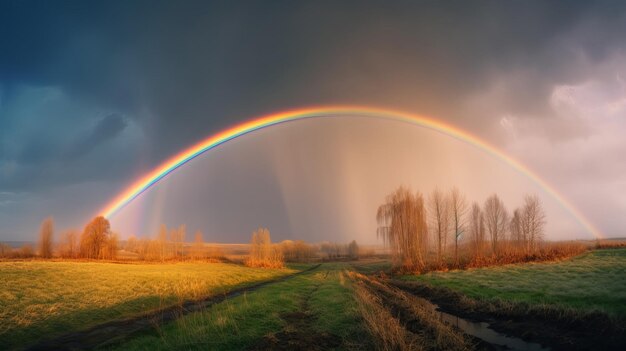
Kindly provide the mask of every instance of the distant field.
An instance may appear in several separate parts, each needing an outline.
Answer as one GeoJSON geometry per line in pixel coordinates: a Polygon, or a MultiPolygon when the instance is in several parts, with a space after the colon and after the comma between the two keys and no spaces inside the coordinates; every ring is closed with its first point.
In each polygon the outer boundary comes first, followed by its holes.
{"type": "Polygon", "coordinates": [[[0,349],[36,342],[42,335],[48,337],[73,330],[82,329],[114,319],[128,317],[139,313],[173,304],[180,300],[198,298],[227,291],[234,288],[292,273],[294,269],[255,269],[232,264],[209,263],[126,264],[74,262],[14,261],[0,263],[0,349]]]}
{"type": "Polygon", "coordinates": [[[626,249],[610,249],[606,250],[595,250],[566,261],[555,263],[532,263],[446,272],[434,272],[417,276],[404,276],[403,279],[424,281],[434,285],[451,288],[476,298],[496,298],[533,303],[552,303],[584,310],[598,309],[613,315],[626,317],[626,249]]]}
{"type": "Polygon", "coordinates": [[[370,337],[365,328],[358,312],[350,283],[343,270],[349,268],[349,264],[337,263],[324,263],[321,267],[284,282],[277,283],[215,305],[202,312],[193,313],[160,327],[158,333],[138,337],[118,346],[119,350],[168,350],[173,349],[196,350],[261,350],[272,349],[323,350],[370,349],[370,337]]]}

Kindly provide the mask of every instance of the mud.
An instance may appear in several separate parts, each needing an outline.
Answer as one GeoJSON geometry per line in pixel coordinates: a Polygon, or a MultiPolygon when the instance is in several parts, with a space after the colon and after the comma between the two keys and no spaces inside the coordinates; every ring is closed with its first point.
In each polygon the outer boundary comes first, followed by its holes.
{"type": "MultiPolygon", "coordinates": [[[[311,297],[319,287],[319,284],[304,296],[297,311],[281,314],[280,317],[285,321],[286,325],[280,332],[271,334],[265,336],[248,350],[253,351],[288,350],[298,351],[311,350],[329,350],[341,347],[343,342],[342,338],[336,335],[328,333],[316,331],[313,327],[315,325],[316,317],[310,310],[309,305],[309,301],[311,297]]],[[[329,275],[327,271],[325,278],[329,275]]]]}
{"type": "Polygon", "coordinates": [[[526,341],[540,344],[554,350],[626,350],[626,321],[613,318],[601,313],[581,313],[565,312],[556,308],[546,308],[542,309],[519,303],[504,303],[490,302],[470,299],[463,295],[446,288],[432,287],[422,283],[407,282],[394,280],[390,282],[402,290],[414,295],[424,298],[438,305],[441,311],[458,316],[473,322],[486,322],[493,330],[508,336],[520,338],[526,341]]]}
{"type": "Polygon", "coordinates": [[[417,343],[422,350],[499,350],[499,349],[477,338],[464,334],[457,330],[452,329],[451,334],[447,334],[441,331],[440,321],[434,317],[424,305],[427,301],[420,302],[419,300],[408,301],[401,297],[391,289],[389,285],[382,281],[377,281],[377,283],[365,282],[369,290],[380,298],[383,305],[390,311],[391,315],[398,319],[407,331],[411,334],[416,336],[417,343]],[[456,335],[456,342],[450,339],[451,335],[456,335]],[[420,309],[422,313],[415,312],[420,309]]]}
{"type": "Polygon", "coordinates": [[[55,338],[42,340],[32,346],[26,348],[26,350],[88,350],[116,345],[142,334],[156,334],[160,325],[170,322],[190,313],[200,311],[220,302],[269,285],[278,283],[317,269],[319,264],[305,270],[279,278],[232,290],[222,295],[210,296],[199,300],[187,301],[181,304],[150,312],[130,319],[107,322],[82,331],[69,333],[55,338]]]}

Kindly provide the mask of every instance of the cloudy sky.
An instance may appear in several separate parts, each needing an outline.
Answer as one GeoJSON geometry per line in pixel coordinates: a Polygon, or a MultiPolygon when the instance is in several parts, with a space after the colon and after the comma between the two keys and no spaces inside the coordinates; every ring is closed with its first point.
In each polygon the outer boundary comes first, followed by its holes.
{"type": "MultiPolygon", "coordinates": [[[[42,217],[54,215],[58,230],[81,227],[126,185],[184,148],[224,128],[266,113],[312,105],[347,104],[391,108],[435,117],[477,135],[527,165],[580,210],[605,236],[624,236],[626,204],[626,12],[626,5],[617,1],[223,1],[6,1],[0,2],[0,240],[33,240],[42,217]]],[[[584,231],[541,189],[500,162],[443,135],[386,122],[365,121],[355,116],[320,122],[298,122],[246,136],[196,159],[147,193],[112,220],[113,227],[124,235],[151,235],[159,222],[172,226],[186,222],[190,231],[202,230],[209,241],[243,241],[256,226],[267,226],[279,239],[342,240],[354,237],[375,241],[375,209],[387,193],[402,184],[423,192],[458,184],[472,201],[482,202],[492,191],[500,193],[512,210],[527,192],[539,194],[547,210],[551,238],[585,237],[584,231]]]]}

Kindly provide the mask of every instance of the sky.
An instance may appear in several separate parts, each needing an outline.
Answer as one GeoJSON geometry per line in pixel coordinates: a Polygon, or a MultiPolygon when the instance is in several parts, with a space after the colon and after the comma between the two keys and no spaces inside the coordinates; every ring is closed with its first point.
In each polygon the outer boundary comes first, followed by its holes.
{"type": "MultiPolygon", "coordinates": [[[[58,233],[69,228],[79,229],[126,186],[176,153],[222,129],[264,114],[301,107],[334,104],[377,106],[430,116],[470,132],[528,166],[582,212],[606,236],[624,236],[626,204],[626,34],[626,4],[618,1],[227,1],[56,1],[0,1],[0,240],[33,240],[43,217],[54,216],[58,233]]],[[[207,241],[243,241],[258,226],[268,227],[276,239],[375,241],[375,209],[399,184],[427,194],[435,187],[459,186],[471,201],[481,202],[494,191],[501,195],[510,210],[520,205],[525,193],[540,195],[548,215],[548,237],[558,239],[582,237],[586,235],[555,201],[522,175],[468,145],[428,130],[349,116],[330,121],[296,122],[247,135],[199,157],[147,192],[111,220],[113,228],[123,235],[153,235],[160,222],[171,226],[186,223],[189,231],[202,230],[207,241]]]]}

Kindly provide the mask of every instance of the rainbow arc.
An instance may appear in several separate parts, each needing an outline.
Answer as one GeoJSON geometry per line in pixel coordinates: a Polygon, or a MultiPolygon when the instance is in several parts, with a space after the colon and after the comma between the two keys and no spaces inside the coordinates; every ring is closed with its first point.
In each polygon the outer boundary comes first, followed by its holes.
{"type": "Polygon", "coordinates": [[[358,106],[324,106],[291,110],[271,114],[245,122],[213,135],[182,151],[136,181],[117,196],[100,212],[104,217],[109,218],[152,186],[172,172],[198,156],[228,141],[263,128],[294,121],[315,118],[346,116],[375,118],[392,120],[409,123],[442,133],[478,148],[498,159],[505,162],[518,171],[524,174],[560,203],[565,209],[573,215],[580,224],[596,238],[602,238],[601,232],[593,226],[591,222],[556,190],[536,174],[524,165],[489,143],[465,131],[444,122],[431,118],[405,112],[392,110],[358,106]]]}

